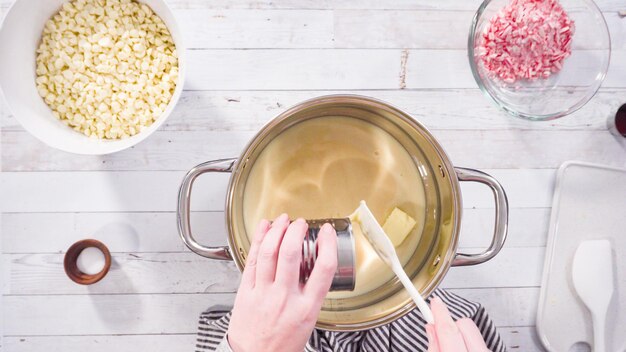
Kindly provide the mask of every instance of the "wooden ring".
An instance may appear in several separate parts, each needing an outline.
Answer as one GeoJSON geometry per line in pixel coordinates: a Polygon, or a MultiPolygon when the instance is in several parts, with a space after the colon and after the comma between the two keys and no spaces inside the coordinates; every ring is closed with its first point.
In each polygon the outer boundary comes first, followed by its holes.
{"type": "Polygon", "coordinates": [[[91,285],[101,280],[109,271],[111,264],[111,254],[107,247],[100,241],[93,239],[84,239],[73,244],[67,251],[64,258],[64,269],[67,276],[73,281],[82,285],[91,285]],[[81,272],[77,266],[77,261],[78,257],[83,250],[90,247],[94,247],[100,250],[103,254],[105,258],[105,263],[103,268],[99,273],[91,275],[81,272]]]}

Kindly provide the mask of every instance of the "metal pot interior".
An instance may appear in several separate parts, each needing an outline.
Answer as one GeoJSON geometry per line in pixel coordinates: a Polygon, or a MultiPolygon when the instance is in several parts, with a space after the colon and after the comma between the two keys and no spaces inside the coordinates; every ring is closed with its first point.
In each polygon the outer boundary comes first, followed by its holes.
{"type": "MultiPolygon", "coordinates": [[[[229,241],[235,261],[239,268],[243,268],[252,233],[247,233],[244,221],[244,198],[248,176],[262,152],[279,134],[293,126],[306,120],[330,116],[340,116],[362,120],[374,125],[390,134],[406,149],[418,170],[424,186],[425,202],[425,222],[419,243],[404,268],[415,285],[424,296],[428,296],[439,284],[450,266],[456,250],[460,215],[460,196],[458,182],[453,168],[444,152],[428,131],[408,115],[385,103],[370,98],[343,95],[323,97],[307,101],[286,111],[266,125],[249,144],[234,169],[227,197],[227,225],[229,229],[229,241]]],[[[375,327],[393,321],[412,309],[414,305],[398,280],[394,278],[373,290],[355,297],[339,298],[329,295],[325,301],[316,327],[330,330],[349,331],[375,327]]]]}

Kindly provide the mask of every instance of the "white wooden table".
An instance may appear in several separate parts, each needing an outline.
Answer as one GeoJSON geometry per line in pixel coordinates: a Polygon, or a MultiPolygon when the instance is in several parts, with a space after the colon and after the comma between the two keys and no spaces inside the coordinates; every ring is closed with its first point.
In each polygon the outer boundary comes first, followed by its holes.
{"type": "MultiPolygon", "coordinates": [[[[311,97],[338,92],[363,94],[383,99],[407,111],[429,127],[444,146],[456,165],[483,169],[501,181],[509,196],[511,210],[509,240],[500,254],[488,264],[451,270],[443,286],[486,306],[511,350],[530,351],[541,350],[534,327],[555,170],[564,161],[574,159],[626,167],[626,147],[606,131],[606,120],[626,98],[626,21],[616,14],[626,6],[623,0],[598,0],[610,27],[614,49],[609,73],[599,94],[579,112],[559,120],[537,124],[513,118],[495,108],[479,91],[470,73],[466,57],[466,36],[478,0],[277,0],[269,2],[250,0],[170,0],[189,46],[186,90],[172,116],[158,132],[133,149],[107,156],[96,157],[72,155],[50,149],[24,131],[2,104],[0,108],[2,132],[2,321],[2,349],[8,351],[193,351],[198,313],[214,303],[231,303],[238,283],[238,272],[233,264],[207,260],[189,252],[178,238],[174,216],[177,188],[184,172],[196,164],[211,159],[237,156],[244,145],[264,123],[291,105],[311,97]],[[76,240],[92,237],[104,241],[114,254],[114,267],[102,282],[88,287],[76,285],[65,276],[62,265],[63,253],[76,240]]],[[[209,175],[199,181],[193,202],[193,225],[205,242],[224,245],[226,236],[222,209],[228,175],[209,175]]],[[[464,212],[461,248],[476,251],[490,240],[493,206],[487,189],[463,185],[464,212]]],[[[0,13],[5,13],[11,0],[0,0],[0,13]]]]}

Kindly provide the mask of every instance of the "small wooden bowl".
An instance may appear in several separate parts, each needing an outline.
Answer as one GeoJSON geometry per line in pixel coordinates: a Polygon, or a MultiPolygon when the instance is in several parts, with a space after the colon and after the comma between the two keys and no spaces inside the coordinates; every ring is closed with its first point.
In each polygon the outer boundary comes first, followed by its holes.
{"type": "Polygon", "coordinates": [[[107,247],[100,241],[93,239],[84,239],[73,244],[67,251],[64,258],[64,269],[67,276],[73,281],[82,285],[88,285],[93,284],[101,280],[109,271],[111,264],[111,254],[107,247]],[[77,261],[78,257],[83,250],[90,247],[94,247],[100,250],[104,254],[105,260],[105,264],[103,269],[99,273],[91,275],[86,274],[80,271],[77,266],[77,261]]]}

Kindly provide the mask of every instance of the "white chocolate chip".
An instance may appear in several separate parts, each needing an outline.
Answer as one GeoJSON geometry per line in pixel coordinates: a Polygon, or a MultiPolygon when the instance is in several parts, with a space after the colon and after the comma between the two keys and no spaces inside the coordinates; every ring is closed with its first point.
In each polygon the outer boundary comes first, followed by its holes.
{"type": "Polygon", "coordinates": [[[103,138],[110,139],[127,138],[142,131],[158,119],[169,103],[178,79],[178,60],[173,40],[164,23],[147,5],[131,0],[73,0],[63,4],[62,9],[45,24],[40,45],[37,50],[36,71],[36,84],[38,93],[53,111],[53,115],[65,124],[91,138],[103,138]]]}

